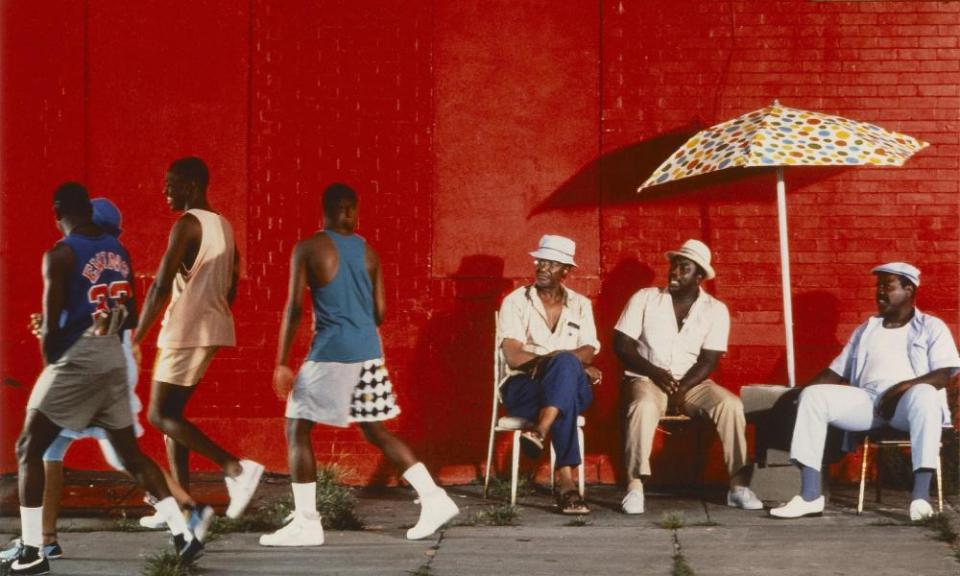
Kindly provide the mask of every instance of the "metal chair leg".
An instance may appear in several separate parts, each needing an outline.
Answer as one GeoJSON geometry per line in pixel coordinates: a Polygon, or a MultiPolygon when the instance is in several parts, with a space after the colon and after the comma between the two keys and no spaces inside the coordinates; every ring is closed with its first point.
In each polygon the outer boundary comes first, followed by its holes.
{"type": "Polygon", "coordinates": [[[581,462],[578,468],[579,493],[582,499],[585,493],[585,445],[583,429],[578,427],[577,431],[578,435],[581,462]]]}
{"type": "Polygon", "coordinates": [[[520,443],[520,431],[514,431],[513,436],[511,458],[512,458],[511,475],[511,505],[515,505],[517,496],[517,488],[519,469],[520,443]]]}
{"type": "Polygon", "coordinates": [[[938,512],[943,513],[943,490],[942,473],[941,458],[938,452],[936,471],[937,488],[938,496],[938,512]]]}
{"type": "Polygon", "coordinates": [[[863,444],[863,454],[862,459],[859,492],[857,510],[858,515],[862,515],[864,498],[866,473],[868,464],[869,444],[869,437],[865,437],[863,444]]]}
{"type": "Polygon", "coordinates": [[[551,441],[550,446],[550,482],[551,494],[555,493],[556,456],[554,448],[551,441]]]}
{"type": "Polygon", "coordinates": [[[486,499],[488,494],[489,482],[493,455],[494,443],[496,432],[492,429],[491,431],[488,443],[488,447],[485,471],[482,498],[486,499]]]}

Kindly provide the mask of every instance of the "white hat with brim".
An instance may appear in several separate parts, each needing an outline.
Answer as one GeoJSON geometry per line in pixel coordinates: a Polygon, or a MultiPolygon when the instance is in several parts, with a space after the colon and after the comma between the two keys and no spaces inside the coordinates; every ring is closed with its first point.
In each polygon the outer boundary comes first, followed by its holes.
{"type": "Polygon", "coordinates": [[[920,285],[920,270],[914,266],[910,264],[902,262],[892,262],[875,267],[871,271],[873,274],[886,273],[898,275],[906,278],[918,288],[920,285]]]}
{"type": "Polygon", "coordinates": [[[555,235],[543,235],[540,240],[538,249],[528,254],[537,259],[553,261],[572,266],[576,266],[574,259],[576,245],[574,241],[566,237],[555,235]]]}
{"type": "Polygon", "coordinates": [[[714,278],[716,274],[711,264],[711,251],[703,242],[693,239],[688,239],[679,250],[668,251],[664,254],[668,260],[676,256],[684,257],[692,261],[701,267],[706,273],[706,280],[710,280],[714,278]]]}

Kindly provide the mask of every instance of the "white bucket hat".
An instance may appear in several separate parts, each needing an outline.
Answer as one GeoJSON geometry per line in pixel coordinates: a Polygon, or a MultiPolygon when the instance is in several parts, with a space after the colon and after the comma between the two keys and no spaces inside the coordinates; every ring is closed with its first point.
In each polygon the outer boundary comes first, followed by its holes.
{"type": "Polygon", "coordinates": [[[888,273],[898,275],[906,278],[912,282],[916,287],[920,287],[920,270],[911,264],[903,262],[892,262],[875,267],[870,271],[874,274],[883,273],[888,273]]]}
{"type": "Polygon", "coordinates": [[[576,246],[575,242],[568,238],[557,235],[545,235],[540,238],[538,249],[529,253],[534,258],[553,261],[572,266],[577,266],[573,258],[575,254],[576,246]]]}
{"type": "Polygon", "coordinates": [[[680,256],[688,259],[699,265],[706,273],[706,280],[712,280],[715,276],[715,272],[711,265],[711,250],[702,242],[695,239],[688,239],[679,250],[672,251],[668,251],[664,254],[668,260],[675,256],[680,256]]]}

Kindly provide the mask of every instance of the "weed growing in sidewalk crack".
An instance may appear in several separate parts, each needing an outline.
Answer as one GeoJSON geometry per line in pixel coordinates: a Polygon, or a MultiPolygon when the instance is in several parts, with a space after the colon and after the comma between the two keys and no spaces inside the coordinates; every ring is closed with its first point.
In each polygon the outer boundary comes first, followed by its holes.
{"type": "Polygon", "coordinates": [[[949,518],[942,514],[936,514],[919,521],[913,523],[925,527],[934,532],[934,539],[945,542],[952,545],[957,544],[960,536],[953,528],[949,518]]]}
{"type": "Polygon", "coordinates": [[[687,563],[682,553],[676,553],[673,557],[673,563],[672,576],[695,576],[695,572],[693,570],[687,563]]]}
{"type": "Polygon", "coordinates": [[[479,512],[475,513],[473,520],[473,525],[490,526],[515,526],[520,515],[520,508],[509,504],[502,504],[500,505],[490,506],[479,512]]]}
{"type": "Polygon", "coordinates": [[[572,519],[563,525],[565,526],[576,527],[583,527],[592,525],[593,524],[582,515],[579,515],[572,519]]]}
{"type": "Polygon", "coordinates": [[[199,573],[193,564],[185,564],[181,562],[179,557],[171,550],[165,550],[147,557],[141,573],[142,576],[192,576],[199,573]]]}
{"type": "Polygon", "coordinates": [[[675,511],[669,511],[662,514],[659,522],[659,526],[664,529],[677,529],[682,528],[685,524],[685,520],[683,512],[675,511]]]}
{"type": "MultiPolygon", "coordinates": [[[[490,497],[506,499],[510,497],[511,489],[511,483],[509,479],[504,479],[497,477],[491,479],[488,491],[488,496],[490,497]]],[[[531,495],[534,491],[528,476],[524,475],[519,475],[517,479],[517,498],[531,495]]]]}

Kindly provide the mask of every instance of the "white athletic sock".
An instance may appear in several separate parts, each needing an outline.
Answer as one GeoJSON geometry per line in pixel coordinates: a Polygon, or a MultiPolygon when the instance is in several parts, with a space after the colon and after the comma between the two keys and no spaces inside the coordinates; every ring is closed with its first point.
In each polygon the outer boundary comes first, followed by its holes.
{"type": "Polygon", "coordinates": [[[20,507],[22,530],[22,538],[24,545],[42,548],[43,543],[42,528],[42,520],[43,506],[34,508],[20,507]]]}
{"type": "Polygon", "coordinates": [[[425,466],[420,461],[406,470],[402,475],[404,479],[412,485],[420,498],[429,495],[439,489],[425,466]]]}
{"type": "Polygon", "coordinates": [[[154,506],[157,511],[165,520],[170,531],[174,536],[183,534],[186,540],[192,540],[193,536],[189,531],[186,522],[178,504],[172,496],[168,496],[162,500],[158,501],[154,506]]]}
{"type": "Polygon", "coordinates": [[[291,483],[294,499],[295,511],[302,516],[313,518],[317,513],[316,500],[316,482],[310,482],[308,483],[291,483]]]}

